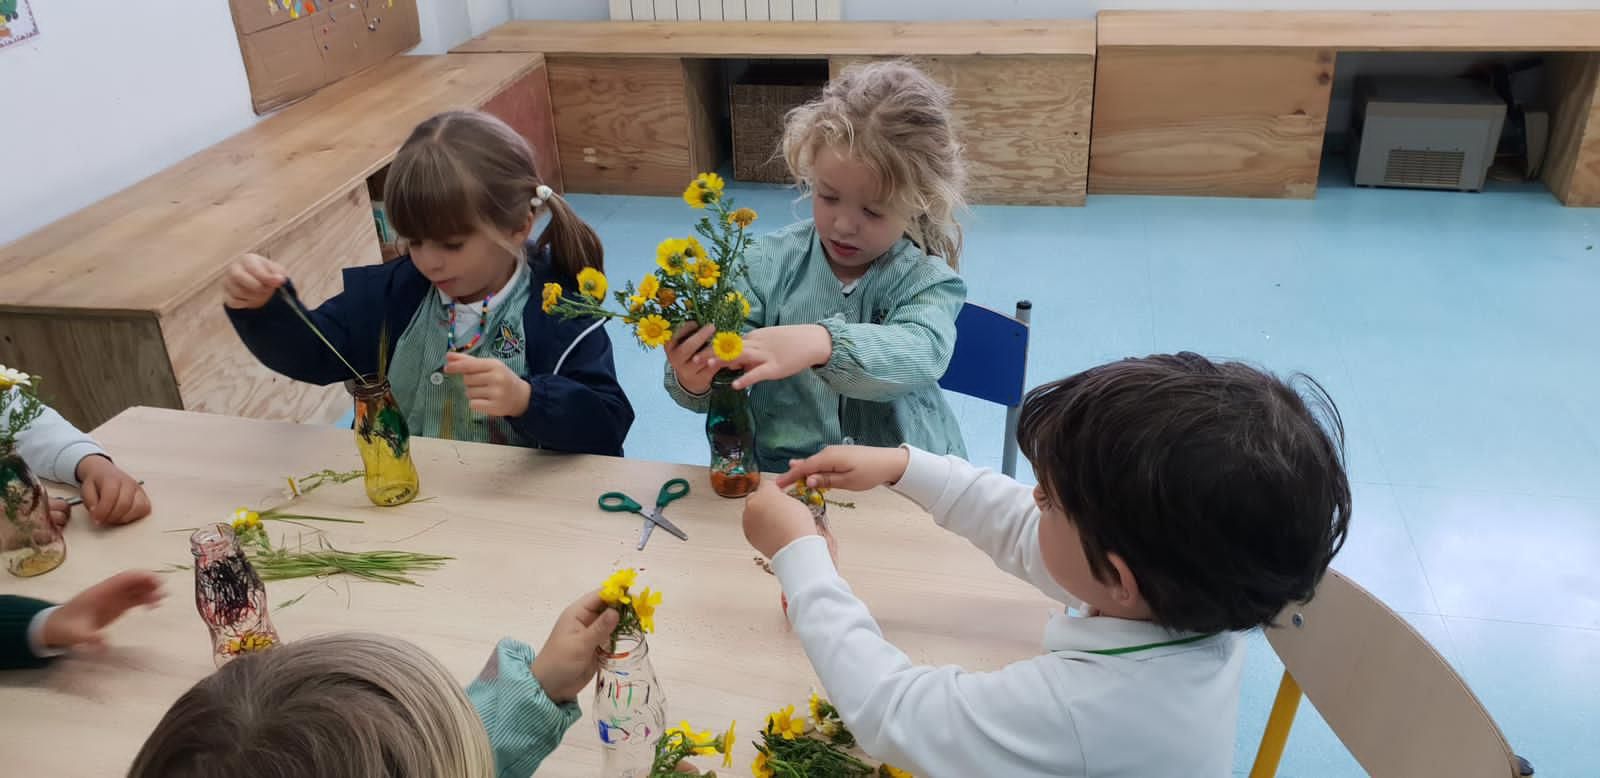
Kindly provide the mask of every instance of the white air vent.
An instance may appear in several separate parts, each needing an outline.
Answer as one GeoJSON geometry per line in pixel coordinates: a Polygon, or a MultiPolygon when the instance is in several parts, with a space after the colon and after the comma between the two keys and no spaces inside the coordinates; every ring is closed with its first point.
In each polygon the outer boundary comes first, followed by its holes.
{"type": "Polygon", "coordinates": [[[1390,149],[1383,179],[1383,186],[1456,189],[1460,188],[1466,156],[1463,152],[1399,149],[1390,149]]]}
{"type": "Polygon", "coordinates": [[[1363,77],[1357,78],[1350,155],[1356,185],[1381,186],[1475,191],[1481,190],[1498,146],[1507,107],[1502,99],[1485,84],[1459,79],[1400,77],[1387,78],[1363,77]]]}

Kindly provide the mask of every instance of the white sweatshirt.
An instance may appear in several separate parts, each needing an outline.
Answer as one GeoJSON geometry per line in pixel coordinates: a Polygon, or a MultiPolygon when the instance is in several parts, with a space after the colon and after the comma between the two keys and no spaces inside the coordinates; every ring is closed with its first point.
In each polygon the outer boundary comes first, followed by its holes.
{"type": "MultiPolygon", "coordinates": [[[[107,453],[90,437],[78,429],[58,413],[47,406],[39,417],[17,436],[17,447],[23,460],[38,477],[78,486],[76,472],[78,464],[84,457],[97,454],[103,456],[107,453]]],[[[8,420],[15,409],[16,392],[0,393],[0,417],[8,420]]]]}
{"type": "MultiPolygon", "coordinates": [[[[822,537],[810,536],[787,545],[772,561],[788,599],[790,620],[833,703],[866,752],[924,778],[1028,778],[1034,776],[1231,776],[1243,655],[1241,638],[1233,632],[1209,636],[1173,632],[1152,623],[1104,617],[1054,616],[1045,628],[1042,655],[1018,661],[996,672],[976,673],[953,667],[916,666],[884,637],[868,611],[835,570],[822,537]]],[[[1004,569],[1067,605],[1082,606],[1050,577],[1041,558],[1036,528],[1040,518],[1029,487],[954,457],[938,457],[911,447],[910,466],[895,489],[928,510],[940,525],[969,539],[1004,569]]]]}

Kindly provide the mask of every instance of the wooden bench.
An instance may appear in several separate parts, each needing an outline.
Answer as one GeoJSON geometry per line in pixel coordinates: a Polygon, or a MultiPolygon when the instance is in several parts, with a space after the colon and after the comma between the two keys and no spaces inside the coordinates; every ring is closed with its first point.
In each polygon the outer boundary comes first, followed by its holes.
{"type": "Polygon", "coordinates": [[[368,191],[368,177],[385,167],[413,126],[434,113],[453,108],[482,107],[510,121],[540,149],[542,173],[559,184],[545,73],[538,55],[509,54],[488,56],[398,57],[348,78],[229,139],[0,249],[0,362],[46,376],[45,397],[63,414],[86,430],[137,404],[282,420],[333,420],[349,405],[341,389],[298,385],[261,367],[233,334],[222,310],[218,281],[228,263],[244,252],[260,252],[287,266],[306,302],[315,304],[341,289],[341,268],[381,260],[368,191]]]}
{"type": "Polygon", "coordinates": [[[826,59],[833,72],[862,59],[909,56],[953,89],[971,171],[970,199],[982,203],[1082,205],[1086,191],[1095,50],[1094,22],[1084,20],[1038,22],[574,22],[522,21],[505,24],[457,48],[456,52],[538,52],[548,57],[558,145],[569,188],[584,192],[676,195],[693,175],[718,163],[719,107],[728,100],[717,59],[826,59]]]}
{"type": "Polygon", "coordinates": [[[1209,195],[1310,198],[1316,189],[1337,53],[1342,52],[1550,52],[1551,132],[1546,182],[1567,205],[1600,205],[1600,97],[1596,85],[1600,46],[1600,11],[1416,12],[1107,12],[1098,15],[1097,79],[1089,189],[1094,193],[1209,195]]]}

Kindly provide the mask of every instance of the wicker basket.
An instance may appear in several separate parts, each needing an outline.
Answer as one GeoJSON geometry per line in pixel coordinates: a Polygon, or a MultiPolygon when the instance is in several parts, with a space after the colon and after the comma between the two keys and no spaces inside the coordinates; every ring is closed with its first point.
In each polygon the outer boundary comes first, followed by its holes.
{"type": "Polygon", "coordinates": [[[790,83],[753,83],[741,82],[731,86],[731,119],[733,134],[734,178],[740,181],[779,183],[788,183],[787,169],[780,154],[785,115],[791,110],[817,97],[822,87],[821,83],[798,84],[790,83]]]}

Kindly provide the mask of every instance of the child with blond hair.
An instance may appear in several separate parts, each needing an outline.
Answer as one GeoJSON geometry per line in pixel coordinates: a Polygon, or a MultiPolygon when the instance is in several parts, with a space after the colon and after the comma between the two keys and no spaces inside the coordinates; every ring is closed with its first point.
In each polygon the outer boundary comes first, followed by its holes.
{"type": "Polygon", "coordinates": [[[742,354],[730,362],[720,361],[707,347],[715,328],[684,326],[669,345],[665,385],[681,406],[706,413],[712,378],[722,369],[743,371],[733,388],[749,387],[757,431],[757,459],[762,470],[776,472],[830,444],[913,445],[940,454],[965,454],[959,426],[937,383],[947,368],[956,339],[955,320],[965,300],[965,285],[956,272],[962,237],[954,215],[961,206],[965,171],[950,112],[951,92],[906,62],[885,62],[849,67],[826,86],[818,99],[794,110],[787,118],[782,150],[792,176],[810,198],[813,218],[757,239],[745,256],[749,275],[739,283],[750,304],[742,354]]]}

